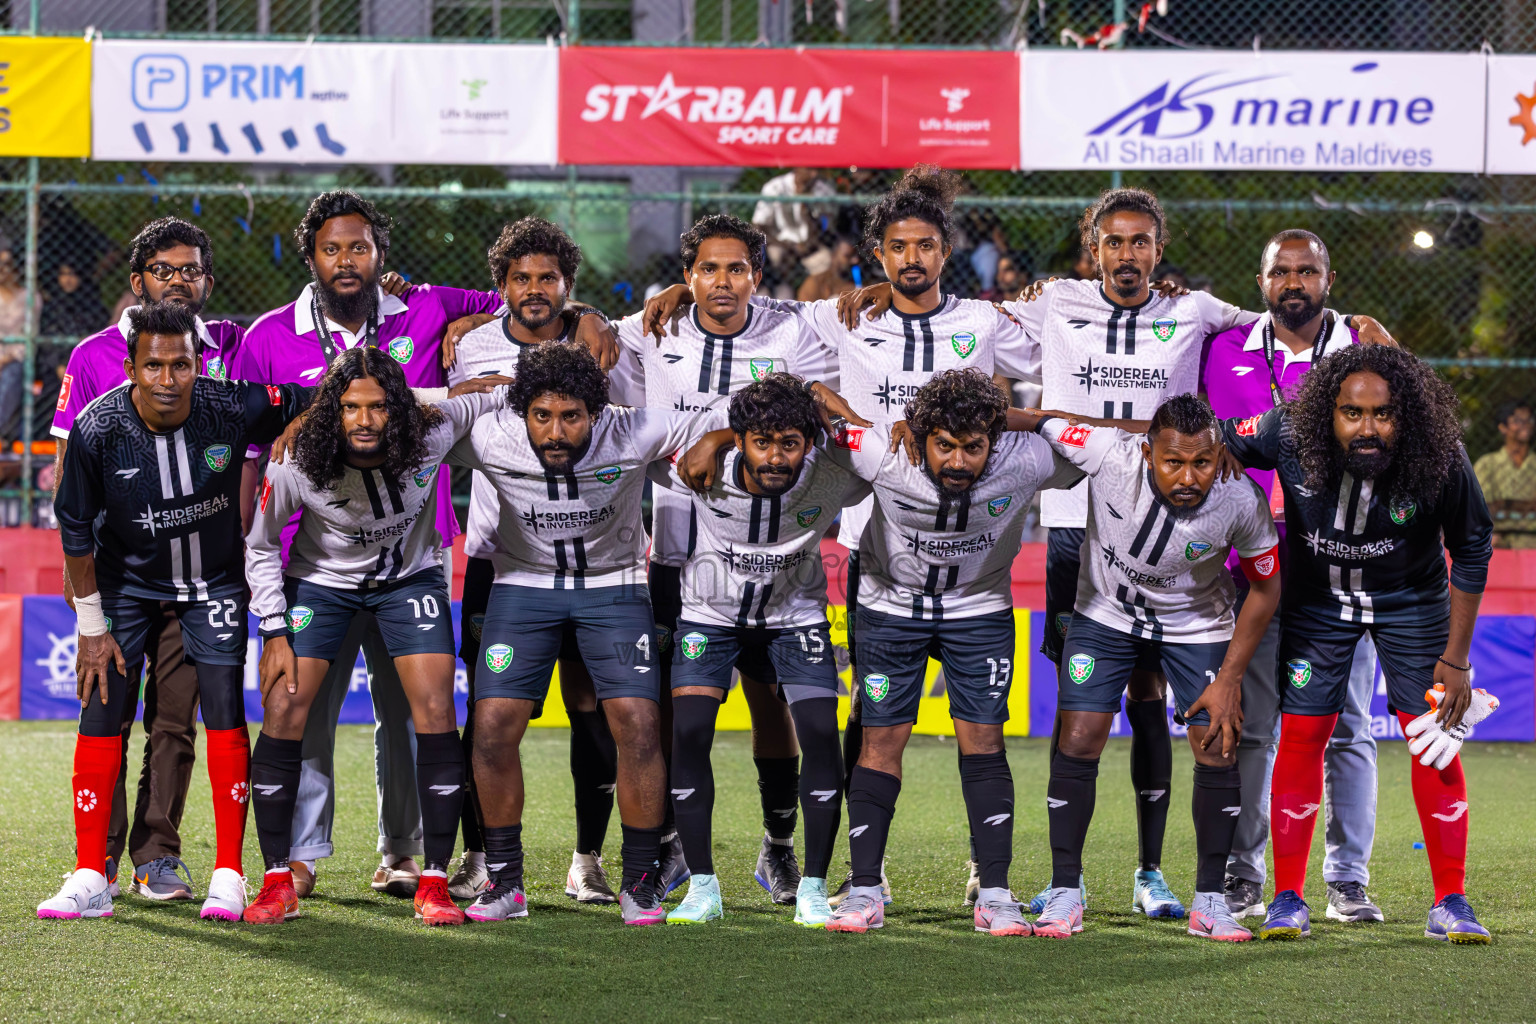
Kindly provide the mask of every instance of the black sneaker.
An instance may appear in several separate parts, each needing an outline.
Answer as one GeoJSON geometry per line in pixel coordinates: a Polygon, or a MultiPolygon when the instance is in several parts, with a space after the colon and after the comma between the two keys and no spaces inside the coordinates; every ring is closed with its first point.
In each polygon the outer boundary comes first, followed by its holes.
{"type": "Polygon", "coordinates": [[[660,898],[664,898],[690,878],[691,872],[685,861],[681,842],[679,837],[674,832],[669,839],[664,840],[661,844],[659,874],[654,881],[660,898]]]}
{"type": "Polygon", "coordinates": [[[776,843],[765,835],[756,865],[755,879],[770,895],[774,904],[795,905],[801,874],[793,846],[776,843]]]}
{"type": "Polygon", "coordinates": [[[1370,899],[1363,884],[1355,881],[1327,882],[1328,903],[1325,914],[1328,919],[1350,923],[1384,921],[1384,915],[1380,908],[1370,899]]]}
{"type": "Polygon", "coordinates": [[[1252,916],[1263,917],[1266,912],[1261,883],[1228,875],[1224,883],[1224,897],[1230,912],[1236,920],[1252,916]]]}
{"type": "Polygon", "coordinates": [[[852,872],[850,867],[840,885],[828,897],[829,906],[835,908],[839,905],[843,898],[847,896],[851,889],[852,872]]]}

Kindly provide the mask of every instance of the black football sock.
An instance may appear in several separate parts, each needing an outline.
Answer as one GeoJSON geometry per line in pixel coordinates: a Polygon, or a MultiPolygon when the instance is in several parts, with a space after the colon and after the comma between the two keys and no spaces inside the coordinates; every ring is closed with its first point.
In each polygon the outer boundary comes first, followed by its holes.
{"type": "Polygon", "coordinates": [[[1165,702],[1161,700],[1138,701],[1126,698],[1125,714],[1131,730],[1131,776],[1136,796],[1140,866],[1142,870],[1155,870],[1160,866],[1168,813],[1172,765],[1172,752],[1165,702]]]}
{"type": "Polygon", "coordinates": [[[1052,763],[1047,793],[1049,829],[1053,864],[1052,888],[1077,888],[1082,872],[1082,857],[1086,834],[1094,812],[1099,758],[1089,760],[1070,757],[1058,751],[1052,763]]]}
{"type": "MultiPolygon", "coordinates": [[[[979,863],[974,827],[968,837],[968,860],[974,865],[979,863]]],[[[965,761],[966,757],[956,744],[959,772],[962,782],[962,792],[964,796],[965,761]]]]}
{"type": "Polygon", "coordinates": [[[1226,767],[1209,766],[1197,763],[1194,767],[1194,785],[1192,795],[1192,808],[1197,850],[1197,870],[1195,888],[1197,892],[1222,892],[1227,864],[1237,827],[1241,805],[1240,772],[1236,763],[1226,767]]]}
{"type": "Polygon", "coordinates": [[[602,849],[613,808],[617,768],[616,745],[603,712],[597,709],[591,711],[579,711],[571,713],[570,768],[574,786],[577,831],[576,850],[581,853],[599,855],[602,849]]]}
{"type": "Polygon", "coordinates": [[[688,695],[673,697],[673,753],[670,800],[673,806],[677,832],[689,870],[696,874],[713,874],[712,851],[712,816],[715,792],[711,760],[711,752],[720,700],[710,696],[688,695]]]}
{"type": "Polygon", "coordinates": [[[775,839],[788,841],[793,839],[798,819],[799,757],[764,758],[753,756],[757,769],[764,828],[767,835],[775,839]]]}
{"type": "Polygon", "coordinates": [[[657,884],[660,864],[660,847],[663,831],[662,827],[648,828],[636,827],[621,823],[622,841],[621,849],[622,869],[622,887],[628,889],[644,880],[653,885],[657,884]]]}
{"type": "Polygon", "coordinates": [[[506,883],[516,887],[523,887],[523,847],[521,839],[522,825],[508,826],[485,826],[484,831],[486,869],[493,883],[506,883]]]}
{"type": "Polygon", "coordinates": [[[982,889],[1006,887],[1008,871],[1011,864],[1014,821],[1014,785],[1006,754],[998,752],[990,754],[963,755],[960,759],[961,786],[971,829],[973,850],[982,889]]]}
{"type": "Polygon", "coordinates": [[[440,733],[416,733],[416,780],[423,831],[423,870],[446,871],[458,831],[465,794],[464,787],[466,774],[461,739],[456,731],[440,733]]]}
{"type": "Polygon", "coordinates": [[[846,637],[852,684],[849,689],[849,712],[843,735],[844,792],[850,791],[852,786],[852,774],[858,762],[862,744],[861,708],[859,677],[855,652],[855,622],[860,575],[859,552],[854,550],[849,553],[846,570],[846,637]]]}
{"type": "Polygon", "coordinates": [[[261,732],[256,742],[250,759],[251,799],[260,848],[267,871],[287,869],[291,848],[292,822],[297,799],[302,761],[302,741],[278,739],[261,732]]]}
{"type": "Polygon", "coordinates": [[[861,766],[854,766],[848,797],[850,851],[852,866],[852,886],[877,887],[881,886],[881,870],[890,827],[902,781],[893,775],[861,766]]]}
{"type": "Polygon", "coordinates": [[[466,766],[465,779],[465,797],[461,806],[461,829],[465,853],[484,853],[484,840],[478,799],[474,784],[473,772],[466,769],[472,764],[474,711],[472,701],[469,705],[461,740],[462,762],[466,766]]]}
{"type": "Polygon", "coordinates": [[[789,706],[802,752],[802,770],[799,774],[799,797],[804,818],[804,877],[827,879],[842,810],[843,771],[837,731],[837,703],[834,697],[797,700],[789,706]]]}

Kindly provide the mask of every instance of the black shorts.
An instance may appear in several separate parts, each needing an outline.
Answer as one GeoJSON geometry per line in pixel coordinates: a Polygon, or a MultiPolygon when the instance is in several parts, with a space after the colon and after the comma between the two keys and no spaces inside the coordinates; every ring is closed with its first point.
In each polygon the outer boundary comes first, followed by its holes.
{"type": "Polygon", "coordinates": [[[1011,611],[933,621],[894,616],[860,606],[856,613],[861,655],[855,682],[860,688],[861,723],[867,728],[916,722],[929,657],[938,659],[943,668],[952,719],[981,724],[1001,724],[1009,719],[1008,696],[1015,655],[1015,621],[1011,611]]]}
{"type": "MultiPolygon", "coordinates": [[[[1058,669],[1058,709],[1116,714],[1133,670],[1163,671],[1173,691],[1176,709],[1181,718],[1217,676],[1229,644],[1225,641],[1213,643],[1174,643],[1134,636],[1084,616],[1073,616],[1063,647],[1064,657],[1058,669]]],[[[1185,721],[1190,725],[1209,725],[1209,715],[1203,710],[1185,721]]]]}
{"type": "Polygon", "coordinates": [[[654,623],[646,587],[635,585],[564,591],[496,584],[491,589],[481,637],[482,651],[476,673],[475,698],[511,698],[544,701],[568,625],[575,631],[576,647],[592,679],[598,700],[631,697],[659,700],[660,688],[654,623]]]}
{"type": "Polygon", "coordinates": [[[454,639],[449,596],[441,567],[425,569],[383,587],[353,590],[327,587],[292,577],[286,578],[284,589],[288,606],[289,640],[297,657],[334,661],[356,614],[369,611],[375,616],[388,653],[393,658],[419,654],[454,654],[454,639]]]}
{"type": "Polygon", "coordinates": [[[1053,527],[1048,530],[1046,557],[1046,576],[1045,625],[1040,653],[1059,665],[1062,654],[1062,645],[1073,617],[1078,587],[1081,552],[1086,533],[1086,529],[1053,527]]]}
{"type": "Polygon", "coordinates": [[[1319,716],[1339,713],[1345,707],[1355,648],[1363,632],[1371,633],[1387,689],[1389,709],[1417,716],[1430,709],[1424,693],[1433,686],[1435,664],[1444,651],[1449,635],[1449,602],[1373,614],[1373,623],[1343,622],[1338,605],[1288,608],[1281,622],[1277,683],[1282,713],[1319,716]]]}
{"type": "Polygon", "coordinates": [[[779,684],[781,697],[789,702],[810,697],[837,696],[838,680],[829,622],[795,628],[769,629],[703,624],[681,620],[676,627],[671,679],[672,687],[705,686],[729,690],[732,669],[738,669],[752,681],[765,685],[779,684]]]}

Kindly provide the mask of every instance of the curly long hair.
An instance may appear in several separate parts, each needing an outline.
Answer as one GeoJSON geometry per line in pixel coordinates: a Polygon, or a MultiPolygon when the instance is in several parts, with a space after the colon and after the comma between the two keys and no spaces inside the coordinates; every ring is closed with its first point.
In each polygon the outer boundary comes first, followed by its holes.
{"type": "Polygon", "coordinates": [[[955,437],[985,433],[994,447],[1006,424],[1008,400],[989,375],[977,369],[951,369],[936,375],[910,398],[905,408],[908,424],[920,445],[926,445],[926,439],[934,430],[943,429],[955,437]]]}
{"type": "Polygon", "coordinates": [[[745,387],[733,395],[729,407],[729,426],[733,432],[743,436],[750,431],[764,435],[780,433],[789,430],[799,430],[808,444],[814,444],[821,434],[815,402],[804,388],[804,379],[786,372],[771,374],[745,387]]]}
{"type": "Polygon", "coordinates": [[[1096,251],[1098,247],[1100,226],[1104,220],[1115,213],[1126,212],[1143,214],[1154,220],[1157,244],[1163,245],[1168,241],[1165,214],[1155,194],[1149,190],[1131,187],[1104,190],[1097,199],[1084,210],[1079,226],[1082,244],[1096,251]]]}
{"type": "Polygon", "coordinates": [[[388,418],[380,444],[387,458],[379,471],[402,487],[407,476],[419,470],[427,455],[426,432],[443,418],[438,410],[418,404],[398,364],[378,348],[362,346],[343,352],[322,377],[294,444],[292,457],[298,470],[319,489],[332,489],[343,475],[346,446],[341,417],[341,398],[352,382],[372,377],[385,392],[388,418]]]}
{"type": "Polygon", "coordinates": [[[1336,485],[1343,473],[1345,453],[1334,432],[1335,401],[1346,378],[1360,372],[1374,373],[1386,381],[1394,404],[1396,428],[1391,465],[1377,486],[1396,499],[1410,498],[1422,508],[1432,508],[1462,455],[1459,401],[1451,385],[1420,359],[1402,349],[1376,345],[1353,345],[1323,359],[1302,378],[1300,388],[1288,408],[1297,456],[1310,487],[1321,489],[1336,485]]]}
{"type": "Polygon", "coordinates": [[[595,421],[609,403],[609,385],[607,377],[586,348],[573,345],[543,344],[524,351],[520,357],[514,382],[509,386],[509,406],[520,416],[526,416],[528,407],[544,394],[555,394],[583,402],[591,418],[595,421]]]}
{"type": "Polygon", "coordinates": [[[549,255],[555,258],[568,291],[573,289],[582,258],[581,250],[565,231],[548,220],[536,217],[528,216],[506,225],[487,253],[488,265],[495,289],[504,289],[510,267],[515,262],[532,255],[549,255]]]}
{"type": "Polygon", "coordinates": [[[934,225],[946,246],[952,246],[954,238],[953,206],[962,184],[961,176],[956,172],[930,164],[918,164],[908,171],[891,189],[866,211],[863,245],[871,252],[883,248],[886,231],[892,224],[905,219],[916,219],[934,225]]]}

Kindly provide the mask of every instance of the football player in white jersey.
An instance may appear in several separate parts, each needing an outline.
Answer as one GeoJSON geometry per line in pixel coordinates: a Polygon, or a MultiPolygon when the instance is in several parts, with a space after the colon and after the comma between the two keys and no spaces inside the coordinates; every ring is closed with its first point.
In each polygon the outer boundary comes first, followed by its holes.
{"type": "Polygon", "coordinates": [[[545,698],[566,625],[575,625],[579,652],[591,675],[618,748],[617,797],[623,832],[620,904],[625,924],[650,926],[666,920],[658,884],[666,780],[660,745],[659,681],[654,622],[642,569],[646,542],[639,512],[648,463],[670,457],[707,423],[708,415],[609,407],[607,378],[589,353],[575,346],[541,345],[522,357],[506,408],[479,419],[448,460],[478,470],[495,486],[500,503],[497,549],[490,554],[496,572],[482,632],[482,672],[477,678],[473,761],[491,883],[465,913],[473,920],[500,921],[526,916],[521,831],[524,789],[518,748],[529,721],[545,698]]]}
{"type": "Polygon", "coordinates": [[[1241,725],[1240,680],[1280,600],[1278,540],[1265,497],[1245,474],[1218,482],[1222,450],[1214,414],[1200,397],[1182,393],[1156,408],[1145,436],[1049,417],[1038,428],[1054,449],[1089,474],[1085,558],[1058,679],[1058,727],[1047,798],[1053,858],[1053,881],[1034,934],[1067,939],[1082,929],[1082,849],[1094,806],[1099,758],[1134,669],[1159,669],[1171,683],[1195,759],[1192,805],[1198,854],[1195,890],[1187,927],[1191,934],[1223,941],[1245,941],[1253,937],[1232,918],[1222,887],[1242,796],[1236,754],[1241,725]],[[1234,615],[1235,586],[1224,562],[1235,548],[1252,587],[1240,613],[1234,615]]]}
{"type": "Polygon", "coordinates": [[[1016,652],[1010,569],[1020,547],[1029,504],[1038,489],[1076,484],[1083,474],[1032,433],[1004,433],[1008,399],[986,373],[969,369],[945,371],[920,389],[907,403],[908,420],[919,459],[888,451],[887,431],[847,429],[835,441],[857,473],[874,483],[876,510],[863,536],[864,591],[857,613],[862,649],[854,680],[863,692],[864,738],[847,796],[853,885],[825,926],[832,931],[862,932],[884,926],[881,863],[901,783],[902,755],[916,719],[930,655],[942,663],[960,757],[961,785],[976,852],[980,885],[973,914],[976,931],[1003,936],[1028,935],[1030,930],[1006,882],[1012,855],[1014,789],[1002,737],[1016,652]]]}
{"type": "MultiPolygon", "coordinates": [[[[749,301],[762,279],[767,243],[762,231],[734,217],[715,213],[702,218],[680,237],[680,253],[692,307],[659,341],[644,330],[644,313],[633,314],[617,325],[622,357],[612,373],[612,397],[616,403],[657,410],[724,410],[733,393],[776,372],[790,372],[812,380],[835,379],[831,357],[808,325],[791,313],[755,305],[749,301]]],[[[794,850],[800,755],[789,710],[762,681],[749,673],[743,676],[743,689],[753,720],[752,741],[765,829],[755,877],[777,904],[794,904],[801,874],[794,850]]],[[[689,497],[660,487],[653,493],[649,584],[664,655],[673,637],[681,607],[681,569],[696,547],[701,513],[689,497]]],[[[668,857],[671,835],[664,846],[664,881],[667,892],[687,878],[694,866],[668,857]]],[[[661,659],[664,724],[671,694],[671,657],[661,659]]]]}

